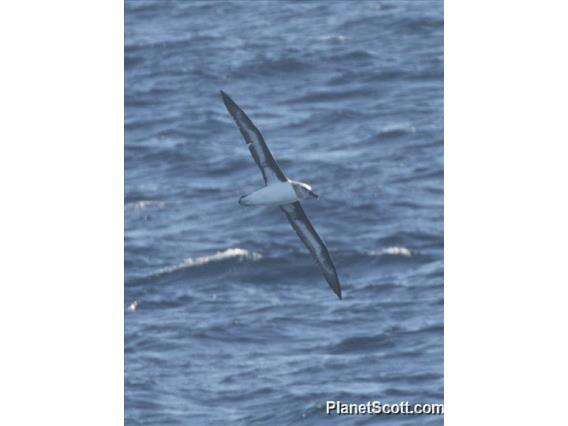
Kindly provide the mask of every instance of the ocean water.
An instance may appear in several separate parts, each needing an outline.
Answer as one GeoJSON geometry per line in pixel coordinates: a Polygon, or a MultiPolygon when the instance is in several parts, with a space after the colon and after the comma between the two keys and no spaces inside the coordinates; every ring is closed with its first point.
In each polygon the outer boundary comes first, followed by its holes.
{"type": "Polygon", "coordinates": [[[125,408],[127,425],[398,424],[443,424],[442,416],[325,416],[322,411],[326,400],[438,403],[443,400],[443,2],[431,1],[288,2],[238,1],[214,2],[126,1],[125,44],[126,89],[125,144],[125,408]],[[222,88],[246,111],[261,131],[284,172],[291,178],[312,184],[321,199],[303,202],[304,209],[329,248],[342,283],[344,299],[338,301],[279,208],[241,208],[237,198],[262,186],[262,177],[218,93],[222,88]]]}

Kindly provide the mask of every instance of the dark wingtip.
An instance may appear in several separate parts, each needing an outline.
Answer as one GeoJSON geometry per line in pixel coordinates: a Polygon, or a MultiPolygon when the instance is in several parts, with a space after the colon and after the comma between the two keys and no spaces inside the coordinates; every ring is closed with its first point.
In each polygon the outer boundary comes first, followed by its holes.
{"type": "Polygon", "coordinates": [[[328,273],[331,271],[326,271],[322,269],[323,273],[324,271],[324,276],[329,286],[336,296],[341,300],[342,300],[342,292],[341,285],[336,272],[335,273],[335,268],[333,268],[333,274],[328,273]]]}
{"type": "Polygon", "coordinates": [[[336,295],[337,295],[340,300],[342,300],[342,293],[341,288],[338,284],[337,288],[334,288],[332,289],[336,295]]]}
{"type": "Polygon", "coordinates": [[[237,108],[235,102],[231,99],[229,95],[228,95],[222,90],[220,90],[220,91],[222,98],[223,101],[226,107],[231,113],[237,108]]]}
{"type": "Polygon", "coordinates": [[[233,103],[232,99],[222,90],[220,90],[220,93],[224,102],[227,103],[233,103]]]}

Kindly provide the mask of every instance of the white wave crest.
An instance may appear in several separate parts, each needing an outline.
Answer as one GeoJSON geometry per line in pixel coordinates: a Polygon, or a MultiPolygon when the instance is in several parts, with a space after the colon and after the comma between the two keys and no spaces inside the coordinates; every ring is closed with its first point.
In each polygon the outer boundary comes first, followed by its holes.
{"type": "Polygon", "coordinates": [[[384,126],[381,133],[385,134],[394,133],[416,133],[416,128],[412,125],[409,123],[391,123],[384,126]]]}
{"type": "Polygon", "coordinates": [[[394,247],[387,247],[380,250],[374,250],[368,253],[371,255],[388,255],[408,257],[412,256],[412,251],[405,247],[392,246],[394,247]]]}
{"type": "Polygon", "coordinates": [[[195,258],[188,258],[176,266],[164,268],[158,272],[161,273],[165,273],[207,264],[212,262],[216,262],[232,258],[237,258],[240,260],[246,259],[256,261],[262,259],[262,254],[255,252],[251,252],[245,249],[237,248],[230,248],[223,251],[219,251],[212,255],[208,255],[195,258]]]}
{"type": "Polygon", "coordinates": [[[342,35],[328,35],[319,37],[318,38],[319,41],[335,43],[342,43],[346,41],[348,39],[344,36],[342,35]]]}
{"type": "Polygon", "coordinates": [[[161,201],[147,200],[140,200],[142,201],[135,202],[133,206],[135,210],[142,210],[150,208],[154,208],[158,209],[164,207],[165,203],[161,201]]]}

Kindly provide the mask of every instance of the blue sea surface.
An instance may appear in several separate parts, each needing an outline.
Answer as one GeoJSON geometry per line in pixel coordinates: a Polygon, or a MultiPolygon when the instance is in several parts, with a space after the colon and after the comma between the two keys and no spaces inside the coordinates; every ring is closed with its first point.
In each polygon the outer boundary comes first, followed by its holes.
{"type": "Polygon", "coordinates": [[[279,1],[125,1],[125,108],[125,413],[127,425],[248,425],[337,424],[442,425],[443,416],[326,416],[324,410],[326,400],[437,403],[443,402],[443,2],[433,1],[279,1]],[[226,91],[258,125],[280,166],[290,178],[310,183],[321,199],[303,202],[305,211],[328,246],[342,282],[344,299],[338,300],[279,208],[239,206],[237,198],[263,186],[261,175],[218,93],[226,91]]]}

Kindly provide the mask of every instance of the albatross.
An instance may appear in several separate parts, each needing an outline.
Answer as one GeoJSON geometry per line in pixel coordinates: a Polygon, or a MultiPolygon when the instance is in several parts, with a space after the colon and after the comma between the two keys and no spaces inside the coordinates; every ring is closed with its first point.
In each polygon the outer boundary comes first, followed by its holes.
{"type": "Polygon", "coordinates": [[[317,199],[318,195],[313,191],[311,186],[305,183],[292,180],[286,176],[272,155],[261,133],[245,113],[225,92],[221,91],[223,101],[229,113],[235,122],[263,176],[265,186],[249,194],[240,197],[239,204],[245,206],[278,206],[283,211],[291,225],[316,261],[327,282],[338,298],[342,298],[341,287],[333,261],[325,244],[314,228],[303,209],[300,200],[317,199]]]}

